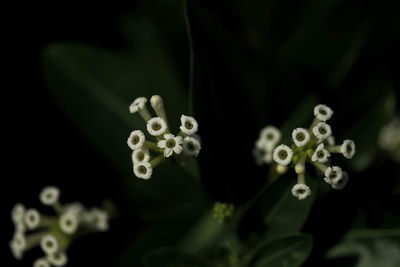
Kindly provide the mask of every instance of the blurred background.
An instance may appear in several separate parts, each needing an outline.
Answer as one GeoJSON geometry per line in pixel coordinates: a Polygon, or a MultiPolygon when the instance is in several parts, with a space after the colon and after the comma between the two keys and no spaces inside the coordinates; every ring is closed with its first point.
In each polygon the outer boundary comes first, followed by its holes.
{"type": "MultiPolygon", "coordinates": [[[[175,244],[215,201],[231,202],[239,205],[252,197],[265,182],[269,166],[256,166],[251,152],[260,129],[269,123],[284,130],[286,140],[294,127],[308,127],[313,118],[312,111],[315,104],[324,103],[336,111],[330,123],[338,142],[347,138],[355,140],[358,153],[354,160],[336,159],[350,174],[350,182],[343,192],[334,191],[321,182],[316,199],[301,230],[314,236],[314,247],[305,266],[400,266],[400,181],[399,162],[393,152],[380,148],[378,141],[382,128],[390,122],[398,111],[400,78],[397,66],[400,30],[399,4],[391,1],[260,1],[188,1],[188,13],[193,37],[194,63],[193,115],[199,122],[203,148],[199,158],[200,185],[194,182],[188,174],[176,167],[161,166],[150,181],[142,181],[133,176],[127,139],[131,130],[145,127],[140,119],[129,114],[128,106],[136,97],[160,94],[164,98],[169,119],[173,127],[178,128],[180,114],[189,114],[188,85],[189,50],[184,17],[183,1],[137,1],[94,4],[63,2],[10,7],[6,33],[4,101],[6,160],[5,165],[4,210],[6,225],[2,239],[7,266],[29,266],[41,254],[39,249],[27,253],[22,261],[14,260],[7,245],[12,236],[13,226],[8,215],[16,201],[49,212],[40,206],[38,194],[45,185],[55,185],[61,188],[61,199],[65,202],[79,201],[88,206],[99,206],[105,198],[112,200],[119,212],[109,232],[87,236],[72,244],[68,252],[71,266],[139,266],[140,258],[150,249],[175,244]]],[[[261,223],[251,216],[240,233],[245,237],[261,223]]],[[[287,179],[295,179],[293,172],[287,179]]]]}

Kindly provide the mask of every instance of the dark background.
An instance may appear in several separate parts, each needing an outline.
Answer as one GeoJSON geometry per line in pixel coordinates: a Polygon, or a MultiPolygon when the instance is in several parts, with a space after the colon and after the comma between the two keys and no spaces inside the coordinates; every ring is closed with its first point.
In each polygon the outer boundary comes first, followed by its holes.
{"type": "MultiPolygon", "coordinates": [[[[194,79],[204,77],[205,69],[212,74],[213,82],[198,83],[195,92],[195,114],[204,113],[199,120],[204,138],[203,147],[212,147],[200,158],[205,185],[212,199],[231,201],[239,204],[251,196],[262,183],[266,168],[256,168],[249,153],[260,128],[267,123],[279,125],[289,117],[297,100],[307,93],[316,93],[322,102],[339,109],[341,101],[350,102],[362,95],[365,89],[359,84],[369,84],[371,77],[384,77],[399,88],[400,79],[398,73],[399,4],[393,4],[389,1],[350,1],[326,16],[322,28],[338,38],[350,28],[357,32],[357,28],[365,22],[372,24],[366,43],[344,82],[328,87],[322,79],[327,64],[314,59],[324,52],[305,50],[289,62],[274,62],[284,40],[289,39],[300,19],[304,5],[296,1],[268,1],[271,12],[267,17],[254,15],[256,8],[242,6],[235,1],[232,5],[226,1],[199,1],[221,20],[234,36],[243,41],[246,50],[250,51],[249,59],[230,59],[234,67],[226,68],[226,60],[214,46],[211,35],[201,30],[202,20],[192,19],[195,47],[201,47],[195,54],[199,70],[194,79]],[[246,63],[262,61],[256,56],[261,54],[264,61],[277,63],[260,67],[269,80],[267,95],[258,91],[259,101],[255,106],[232,77],[233,72],[251,70],[246,63]],[[228,145],[237,142],[237,135],[228,135],[222,145],[219,138],[224,137],[225,125],[232,125],[235,132],[244,134],[242,145],[234,149],[228,145]],[[252,116],[250,110],[260,108],[265,97],[271,99],[259,115],[252,116]],[[227,149],[225,153],[239,155],[224,157],[220,149],[227,149]],[[243,166],[243,168],[223,168],[219,166],[243,166]],[[249,177],[260,177],[249,183],[249,177]],[[271,40],[265,36],[275,36],[271,40]]],[[[120,1],[111,3],[73,3],[67,2],[10,7],[4,44],[5,71],[3,87],[4,112],[3,141],[6,146],[3,177],[6,182],[3,188],[5,221],[7,226],[2,241],[6,257],[5,266],[30,266],[39,253],[29,252],[20,263],[11,257],[7,245],[12,236],[13,227],[7,215],[17,201],[29,207],[39,207],[38,194],[45,185],[51,184],[60,186],[63,201],[81,201],[88,206],[100,205],[104,198],[113,199],[123,215],[113,222],[111,232],[88,236],[73,245],[68,253],[72,266],[111,266],[124,244],[141,229],[141,221],[129,215],[130,208],[118,193],[119,183],[115,169],[90,146],[54,101],[46,86],[42,73],[41,52],[50,43],[61,41],[83,42],[110,49],[119,49],[127,46],[118,29],[119,17],[136,11],[136,0],[128,4],[120,1]]],[[[384,197],[391,188],[398,186],[398,165],[392,162],[375,165],[362,174],[352,173],[353,181],[347,191],[334,196],[330,194],[315,205],[304,231],[314,233],[320,245],[315,252],[318,261],[318,252],[332,244],[321,241],[326,235],[323,225],[334,222],[339,226],[329,233],[333,242],[354,222],[329,217],[329,207],[343,206],[342,218],[352,218],[358,209],[369,227],[378,228],[384,225],[398,226],[398,198],[384,197]],[[384,177],[390,177],[387,182],[379,184],[379,193],[374,195],[376,183],[384,177]]],[[[185,80],[187,76],[188,51],[179,49],[187,47],[186,36],[173,37],[174,31],[160,25],[161,32],[169,38],[169,44],[176,42],[176,47],[172,49],[185,80]]],[[[326,37],[308,36],[310,45],[320,42],[326,53],[335,55],[336,47],[326,46],[326,37]]],[[[353,120],[343,115],[335,129],[340,135],[353,120]]],[[[353,117],[362,116],[361,111],[353,117]]]]}

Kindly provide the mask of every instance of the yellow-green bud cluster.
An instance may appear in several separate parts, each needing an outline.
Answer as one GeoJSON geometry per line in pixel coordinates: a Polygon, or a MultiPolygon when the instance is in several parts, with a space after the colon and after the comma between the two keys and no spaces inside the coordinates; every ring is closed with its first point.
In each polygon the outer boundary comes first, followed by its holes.
{"type": "Polygon", "coordinates": [[[213,217],[219,224],[223,224],[226,220],[232,216],[234,211],[234,205],[229,203],[216,202],[213,208],[213,217]]]}

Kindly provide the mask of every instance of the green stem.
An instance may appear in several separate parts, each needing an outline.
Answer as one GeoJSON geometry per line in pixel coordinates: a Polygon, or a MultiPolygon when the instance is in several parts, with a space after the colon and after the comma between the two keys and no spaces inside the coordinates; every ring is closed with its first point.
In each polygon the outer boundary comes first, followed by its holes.
{"type": "Polygon", "coordinates": [[[312,161],[312,164],[318,169],[322,172],[325,173],[325,172],[328,167],[326,165],[316,161],[312,161]]]}
{"type": "Polygon", "coordinates": [[[193,98],[193,87],[194,67],[194,53],[192,36],[191,31],[190,22],[188,14],[188,7],[187,0],[183,0],[185,22],[188,40],[189,50],[189,76],[188,105],[188,109],[189,115],[193,115],[193,102],[192,104],[193,98]]]}
{"type": "Polygon", "coordinates": [[[156,143],[148,141],[145,141],[144,146],[147,148],[156,152],[161,152],[161,149],[158,147],[156,143]]]}
{"type": "Polygon", "coordinates": [[[330,152],[331,153],[341,153],[341,145],[336,146],[326,147],[326,150],[330,152]]]}
{"type": "Polygon", "coordinates": [[[166,159],[164,156],[165,155],[160,155],[156,157],[149,162],[153,168],[155,167],[166,159]]]}

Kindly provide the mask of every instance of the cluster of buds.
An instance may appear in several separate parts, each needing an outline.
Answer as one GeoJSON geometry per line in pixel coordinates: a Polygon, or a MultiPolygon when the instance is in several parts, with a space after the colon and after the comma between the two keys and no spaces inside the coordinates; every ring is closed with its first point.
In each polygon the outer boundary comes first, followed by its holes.
{"type": "Polygon", "coordinates": [[[255,147],[253,150],[253,154],[258,165],[267,164],[272,163],[273,159],[273,152],[276,146],[281,139],[281,132],[276,127],[272,126],[266,126],[261,130],[258,138],[255,143],[255,147]]]}
{"type": "Polygon", "coordinates": [[[153,95],[150,100],[151,105],[157,116],[152,118],[146,106],[147,100],[145,97],[136,98],[129,108],[131,113],[139,113],[147,124],[147,131],[153,137],[154,141],[147,140],[143,132],[139,130],[132,131],[127,141],[128,146],[133,150],[132,155],[133,168],[135,176],[144,179],[150,179],[154,168],[159,164],[168,159],[173,159],[183,164],[187,157],[195,157],[199,154],[201,147],[200,137],[196,134],[198,127],[198,123],[193,117],[182,115],[181,120],[180,132],[176,135],[171,134],[162,98],[157,95],[153,95]]]}
{"type": "Polygon", "coordinates": [[[218,202],[217,201],[214,205],[213,212],[213,217],[219,224],[223,224],[224,222],[225,221],[233,215],[234,210],[234,206],[233,204],[218,202]]]}
{"type": "MultiPolygon", "coordinates": [[[[305,167],[306,163],[310,163],[325,175],[324,181],[330,185],[335,189],[343,189],[348,180],[348,174],[342,170],[339,166],[332,166],[329,161],[332,153],[341,153],[345,158],[350,159],[355,155],[355,143],[351,140],[344,140],[342,144],[336,146],[330,125],[326,123],[332,116],[333,112],[328,106],[320,104],[314,108],[314,112],[315,118],[309,129],[301,128],[294,129],[292,133],[292,139],[293,143],[289,146],[282,144],[273,148],[272,158],[277,165],[276,169],[278,173],[283,173],[287,171],[288,166],[293,166],[298,176],[297,183],[292,189],[292,194],[297,198],[301,200],[311,195],[311,191],[305,182],[305,167]]],[[[265,135],[262,131],[259,141],[255,144],[262,143],[265,145],[258,147],[263,147],[268,153],[264,160],[270,162],[271,147],[275,146],[276,142],[270,142],[266,146],[265,135]]],[[[279,131],[272,127],[266,127],[264,131],[268,133],[271,140],[279,139],[280,136],[279,131]]]]}
{"type": "Polygon", "coordinates": [[[86,209],[82,204],[77,202],[63,205],[59,202],[59,198],[60,192],[58,188],[53,186],[48,186],[43,189],[39,196],[41,203],[54,209],[56,215],[52,216],[44,215],[37,210],[33,208],[26,209],[23,205],[19,203],[14,206],[11,215],[12,220],[15,226],[15,230],[13,238],[10,242],[10,246],[12,253],[16,259],[21,260],[25,252],[37,246],[40,246],[45,255],[34,262],[33,267],[63,266],[67,264],[68,260],[66,252],[72,241],[78,237],[89,233],[107,231],[109,227],[108,220],[108,214],[104,211],[98,208],[86,209]]]}

